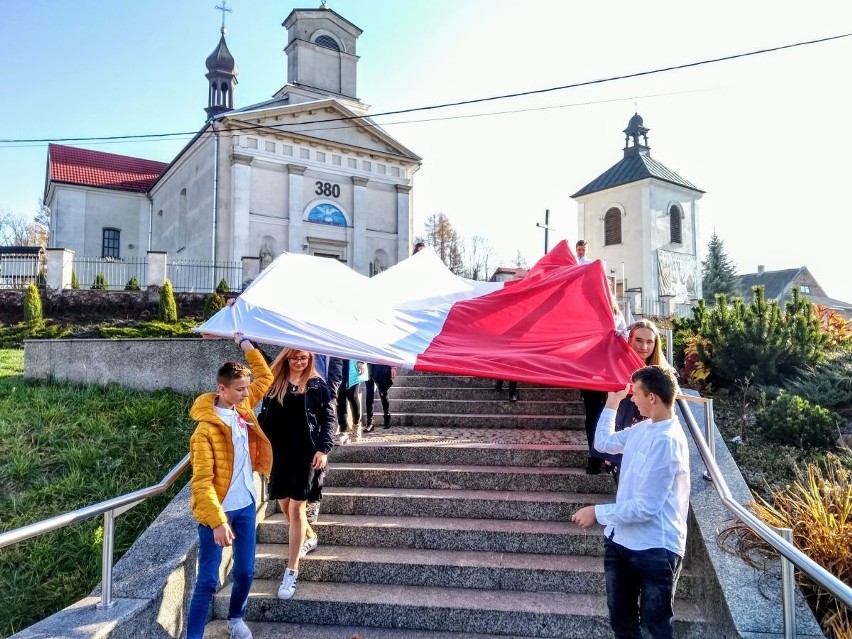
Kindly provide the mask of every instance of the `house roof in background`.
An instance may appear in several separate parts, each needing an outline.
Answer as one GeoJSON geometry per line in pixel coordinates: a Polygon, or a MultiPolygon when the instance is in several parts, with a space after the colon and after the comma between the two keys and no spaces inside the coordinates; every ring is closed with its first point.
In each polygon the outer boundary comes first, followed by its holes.
{"type": "Polygon", "coordinates": [[[757,286],[763,286],[765,298],[778,300],[785,294],[788,287],[801,271],[803,267],[798,268],[759,272],[740,275],[741,287],[744,298],[748,300],[752,299],[752,287],[757,286]]]}
{"type": "Polygon", "coordinates": [[[705,193],[693,184],[647,154],[636,154],[624,158],[570,197],[575,198],[648,178],[654,178],[698,192],[705,193]]]}
{"type": "Polygon", "coordinates": [[[168,165],[167,163],[103,152],[55,144],[50,144],[48,156],[48,176],[51,181],[65,183],[138,192],[146,192],[168,165]]]}

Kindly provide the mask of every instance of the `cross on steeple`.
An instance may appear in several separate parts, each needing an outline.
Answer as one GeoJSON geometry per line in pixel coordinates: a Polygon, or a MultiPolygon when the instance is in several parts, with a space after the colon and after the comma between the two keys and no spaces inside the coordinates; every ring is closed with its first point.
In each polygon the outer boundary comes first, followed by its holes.
{"type": "Polygon", "coordinates": [[[225,25],[225,12],[230,13],[234,11],[227,7],[227,0],[222,0],[222,6],[217,5],[213,8],[222,12],[222,22],[221,31],[223,34],[226,32],[225,25]]]}

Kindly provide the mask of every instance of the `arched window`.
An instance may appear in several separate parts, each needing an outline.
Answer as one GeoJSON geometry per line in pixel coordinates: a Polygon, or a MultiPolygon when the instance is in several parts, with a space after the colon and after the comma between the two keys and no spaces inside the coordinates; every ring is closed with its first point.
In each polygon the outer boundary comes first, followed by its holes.
{"type": "Polygon", "coordinates": [[[336,51],[340,51],[339,45],[335,39],[330,36],[326,35],[319,35],[314,41],[315,44],[321,47],[336,51]]]}
{"type": "Polygon", "coordinates": [[[315,223],[346,227],[347,223],[344,214],[338,208],[331,204],[324,203],[314,206],[308,214],[307,221],[315,223]]]}
{"type": "Polygon", "coordinates": [[[682,226],[681,222],[682,218],[680,209],[676,205],[672,205],[669,210],[670,224],[670,242],[674,244],[682,244],[682,226]]]}
{"type": "Polygon", "coordinates": [[[604,242],[605,246],[609,245],[622,244],[621,211],[618,208],[612,207],[606,213],[604,219],[604,242]]]}

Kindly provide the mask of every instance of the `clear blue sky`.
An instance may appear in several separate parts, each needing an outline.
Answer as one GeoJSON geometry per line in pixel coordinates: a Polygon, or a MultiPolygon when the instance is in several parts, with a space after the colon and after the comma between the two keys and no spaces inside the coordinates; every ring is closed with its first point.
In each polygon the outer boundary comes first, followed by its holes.
{"type": "MultiPolygon", "coordinates": [[[[852,60],[852,37],[847,39],[661,75],[460,108],[378,119],[392,135],[425,159],[415,178],[415,232],[431,213],[443,211],[464,236],[485,235],[505,261],[520,250],[532,263],[543,250],[543,236],[535,225],[548,207],[557,238],[576,239],[576,204],[568,196],[620,159],[624,128],[636,105],[650,131],[652,155],[708,193],[699,203],[702,250],[714,228],[741,272],[808,266],[830,295],[852,302],[852,283],[846,272],[849,235],[850,64],[852,60]]],[[[358,94],[376,112],[529,90],[672,65],[852,31],[852,2],[722,1],[701,4],[670,1],[586,3],[547,0],[329,0],[329,6],[364,30],[358,42],[358,94]]],[[[0,138],[56,138],[199,130],[203,122],[207,95],[204,60],[217,44],[220,15],[213,0],[3,0],[0,41],[3,64],[0,138]]],[[[238,107],[267,99],[286,83],[285,30],[280,24],[293,8],[319,6],[319,1],[229,0],[228,45],[239,66],[238,107]]],[[[0,207],[31,217],[44,186],[46,145],[0,145],[0,207]]],[[[77,145],[164,161],[170,161],[186,140],[77,145]]]]}

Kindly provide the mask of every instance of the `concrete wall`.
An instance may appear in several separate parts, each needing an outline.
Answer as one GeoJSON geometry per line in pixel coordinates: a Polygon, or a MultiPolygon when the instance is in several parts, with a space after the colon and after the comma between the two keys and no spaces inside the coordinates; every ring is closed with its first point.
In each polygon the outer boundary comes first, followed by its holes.
{"type": "Polygon", "coordinates": [[[149,339],[115,340],[106,339],[26,340],[24,344],[25,357],[24,378],[98,384],[116,383],[129,388],[150,391],[168,388],[180,393],[193,394],[215,390],[215,375],[219,366],[229,360],[245,361],[241,351],[231,340],[203,340],[191,339],[149,339]]]}

